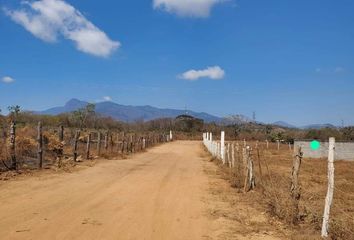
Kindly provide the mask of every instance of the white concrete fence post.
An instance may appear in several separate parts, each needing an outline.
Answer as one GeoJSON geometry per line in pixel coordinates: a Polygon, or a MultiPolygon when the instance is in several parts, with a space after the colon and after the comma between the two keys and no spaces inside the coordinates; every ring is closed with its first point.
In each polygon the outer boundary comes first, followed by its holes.
{"type": "MultiPolygon", "coordinates": [[[[225,143],[225,133],[226,132],[222,131],[220,141],[213,141],[212,138],[212,133],[210,132],[204,132],[203,135],[203,143],[204,145],[214,158],[221,160],[223,164],[227,164],[230,168],[235,166],[235,144],[233,143],[225,143]]],[[[238,142],[236,146],[238,152],[238,142]]]]}
{"type": "Polygon", "coordinates": [[[213,153],[214,157],[217,157],[217,143],[215,142],[213,142],[213,149],[214,155],[213,153]]]}
{"type": "Polygon", "coordinates": [[[224,165],[226,163],[225,160],[225,132],[223,131],[221,131],[221,135],[220,148],[220,157],[224,165]]]}
{"type": "Polygon", "coordinates": [[[170,130],[169,138],[171,142],[173,139],[173,137],[172,130],[170,130]]]}
{"type": "Polygon", "coordinates": [[[334,184],[334,162],[335,142],[335,138],[331,137],[330,139],[329,137],[329,142],[328,163],[328,186],[327,193],[325,201],[325,205],[323,219],[321,235],[323,237],[328,237],[329,220],[330,212],[331,205],[333,200],[334,184]]]}

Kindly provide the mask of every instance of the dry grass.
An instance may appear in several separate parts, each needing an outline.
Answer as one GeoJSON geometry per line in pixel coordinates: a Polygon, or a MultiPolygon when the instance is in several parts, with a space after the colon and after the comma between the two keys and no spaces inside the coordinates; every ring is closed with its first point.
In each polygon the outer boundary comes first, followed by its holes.
{"type": "MultiPolygon", "coordinates": [[[[257,152],[253,151],[254,168],[256,177],[256,189],[253,193],[250,201],[255,202],[272,216],[276,216],[297,231],[297,236],[293,239],[319,239],[325,198],[327,189],[327,163],[326,159],[303,159],[300,171],[299,177],[301,188],[301,198],[299,204],[299,214],[294,217],[294,203],[291,197],[290,192],[291,181],[290,176],[292,168],[293,152],[289,150],[288,146],[282,145],[280,151],[276,150],[276,146],[271,145],[269,149],[265,149],[265,146],[260,146],[260,158],[258,159],[257,152]],[[293,225],[293,218],[299,219],[299,224],[293,225]]],[[[354,239],[354,162],[342,161],[335,161],[335,190],[334,199],[331,211],[330,222],[330,239],[354,239]]],[[[225,173],[225,177],[229,180],[232,186],[238,188],[240,192],[243,190],[245,171],[242,159],[239,154],[236,158],[236,167],[232,169],[222,166],[225,173]]],[[[255,142],[250,144],[255,146],[255,142]]]]}
{"type": "MultiPolygon", "coordinates": [[[[43,168],[60,169],[70,169],[78,163],[73,163],[73,148],[74,138],[76,130],[74,129],[65,129],[64,140],[60,143],[57,129],[43,128],[43,168]]],[[[25,170],[29,170],[38,169],[39,165],[37,158],[38,145],[37,140],[37,131],[36,127],[18,127],[16,130],[16,157],[18,165],[18,169],[25,170]]],[[[126,145],[124,155],[121,151],[121,144],[119,145],[113,141],[117,139],[108,138],[107,149],[104,145],[104,137],[102,136],[100,151],[98,151],[97,142],[97,132],[91,135],[91,143],[89,160],[100,158],[103,159],[124,159],[131,153],[126,153],[127,149],[126,145]]],[[[0,139],[0,172],[7,171],[11,164],[11,158],[9,149],[9,136],[6,138],[0,139]]],[[[86,159],[86,149],[89,130],[80,131],[80,135],[78,143],[78,162],[84,162],[86,159]]],[[[141,151],[142,143],[140,142],[135,144],[135,152],[141,151]]]]}
{"type": "MultiPolygon", "coordinates": [[[[327,190],[327,163],[326,159],[304,159],[301,167],[299,176],[301,188],[300,211],[299,217],[301,221],[300,227],[304,228],[308,228],[308,232],[312,232],[312,234],[318,234],[321,228],[324,203],[327,190]]],[[[354,162],[342,161],[337,161],[335,164],[335,192],[334,199],[331,211],[330,236],[333,239],[354,239],[354,175],[352,171],[354,167],[354,162]]],[[[289,150],[283,150],[279,152],[274,151],[264,151],[265,158],[269,165],[269,175],[273,182],[272,186],[267,185],[268,189],[264,192],[274,192],[278,199],[271,198],[270,206],[275,205],[275,213],[280,217],[289,222],[293,218],[291,209],[292,203],[289,192],[290,186],[290,175],[293,157],[289,150]]]]}

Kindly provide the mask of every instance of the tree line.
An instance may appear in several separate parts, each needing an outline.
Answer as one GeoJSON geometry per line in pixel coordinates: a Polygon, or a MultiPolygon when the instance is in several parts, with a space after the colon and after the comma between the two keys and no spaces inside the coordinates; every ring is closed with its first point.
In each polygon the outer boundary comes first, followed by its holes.
{"type": "Polygon", "coordinates": [[[330,137],[334,137],[339,141],[354,141],[354,127],[311,129],[298,129],[286,128],[267,124],[253,123],[255,122],[241,124],[227,125],[222,125],[218,123],[206,123],[196,118],[161,118],[149,121],[139,120],[128,123],[117,120],[110,117],[104,116],[96,112],[94,104],[88,104],[87,106],[68,113],[64,113],[56,115],[42,115],[35,112],[22,111],[20,106],[16,105],[8,107],[8,115],[1,115],[0,109],[0,124],[3,128],[8,127],[11,122],[15,121],[18,127],[31,125],[36,126],[40,120],[44,126],[53,127],[63,126],[67,128],[107,130],[131,132],[154,131],[166,131],[173,130],[178,132],[187,133],[183,137],[196,139],[200,137],[200,132],[216,132],[225,131],[226,137],[231,140],[241,140],[245,139],[252,140],[263,140],[288,142],[292,143],[295,139],[311,139],[326,140],[330,137]]]}

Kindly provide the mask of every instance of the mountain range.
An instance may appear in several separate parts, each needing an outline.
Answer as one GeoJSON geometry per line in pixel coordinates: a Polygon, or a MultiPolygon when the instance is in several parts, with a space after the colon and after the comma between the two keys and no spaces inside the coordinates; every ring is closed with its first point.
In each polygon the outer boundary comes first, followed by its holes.
{"type": "MultiPolygon", "coordinates": [[[[108,101],[95,104],[95,108],[96,112],[104,116],[108,116],[114,119],[126,122],[132,122],[140,120],[147,121],[160,118],[174,118],[182,114],[187,114],[202,119],[207,122],[220,122],[222,118],[206,113],[202,112],[196,112],[188,110],[167,109],[163,109],[154,107],[148,105],[144,106],[137,106],[123,105],[108,101]]],[[[64,106],[51,108],[47,110],[38,112],[35,113],[46,115],[55,115],[63,113],[71,112],[84,107],[88,105],[88,102],[75,99],[70,99],[64,106]]]]}
{"type": "MultiPolygon", "coordinates": [[[[213,122],[225,125],[240,124],[253,122],[253,120],[245,116],[240,114],[223,117],[224,118],[216,116],[203,112],[197,112],[189,110],[183,110],[153,107],[148,105],[142,106],[121,105],[110,101],[100,102],[95,104],[95,108],[96,112],[104,116],[111,117],[114,119],[126,122],[132,122],[141,120],[146,121],[162,118],[174,118],[179,115],[186,114],[202,119],[207,123],[213,122]]],[[[34,113],[45,115],[56,115],[71,112],[87,106],[90,102],[83,101],[73,98],[67,102],[64,106],[55,107],[42,111],[37,111],[34,113]]],[[[312,124],[307,126],[299,127],[295,126],[283,121],[278,121],[271,124],[278,126],[287,128],[316,129],[324,128],[326,127],[335,128],[335,126],[328,124],[312,124]]]]}
{"type": "Polygon", "coordinates": [[[312,124],[298,127],[296,126],[283,121],[278,121],[271,124],[274,125],[287,128],[291,128],[308,129],[314,129],[331,128],[337,128],[337,127],[331,124],[312,124]]]}
{"type": "Polygon", "coordinates": [[[278,121],[271,124],[273,125],[280,126],[280,127],[293,128],[297,128],[296,126],[283,121],[278,121]]]}

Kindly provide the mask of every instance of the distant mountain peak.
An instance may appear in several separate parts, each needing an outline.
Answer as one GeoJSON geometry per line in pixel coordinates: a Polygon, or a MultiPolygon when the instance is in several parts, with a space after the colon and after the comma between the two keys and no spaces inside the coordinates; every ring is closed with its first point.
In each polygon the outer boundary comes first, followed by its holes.
{"type": "Polygon", "coordinates": [[[77,108],[84,107],[88,104],[90,103],[83,101],[82,101],[78,99],[74,98],[72,99],[71,99],[65,103],[67,104],[64,105],[64,107],[71,108],[77,108]]]}
{"type": "Polygon", "coordinates": [[[71,99],[68,101],[67,101],[65,105],[69,105],[78,103],[85,102],[75,98],[73,98],[71,99]]]}

